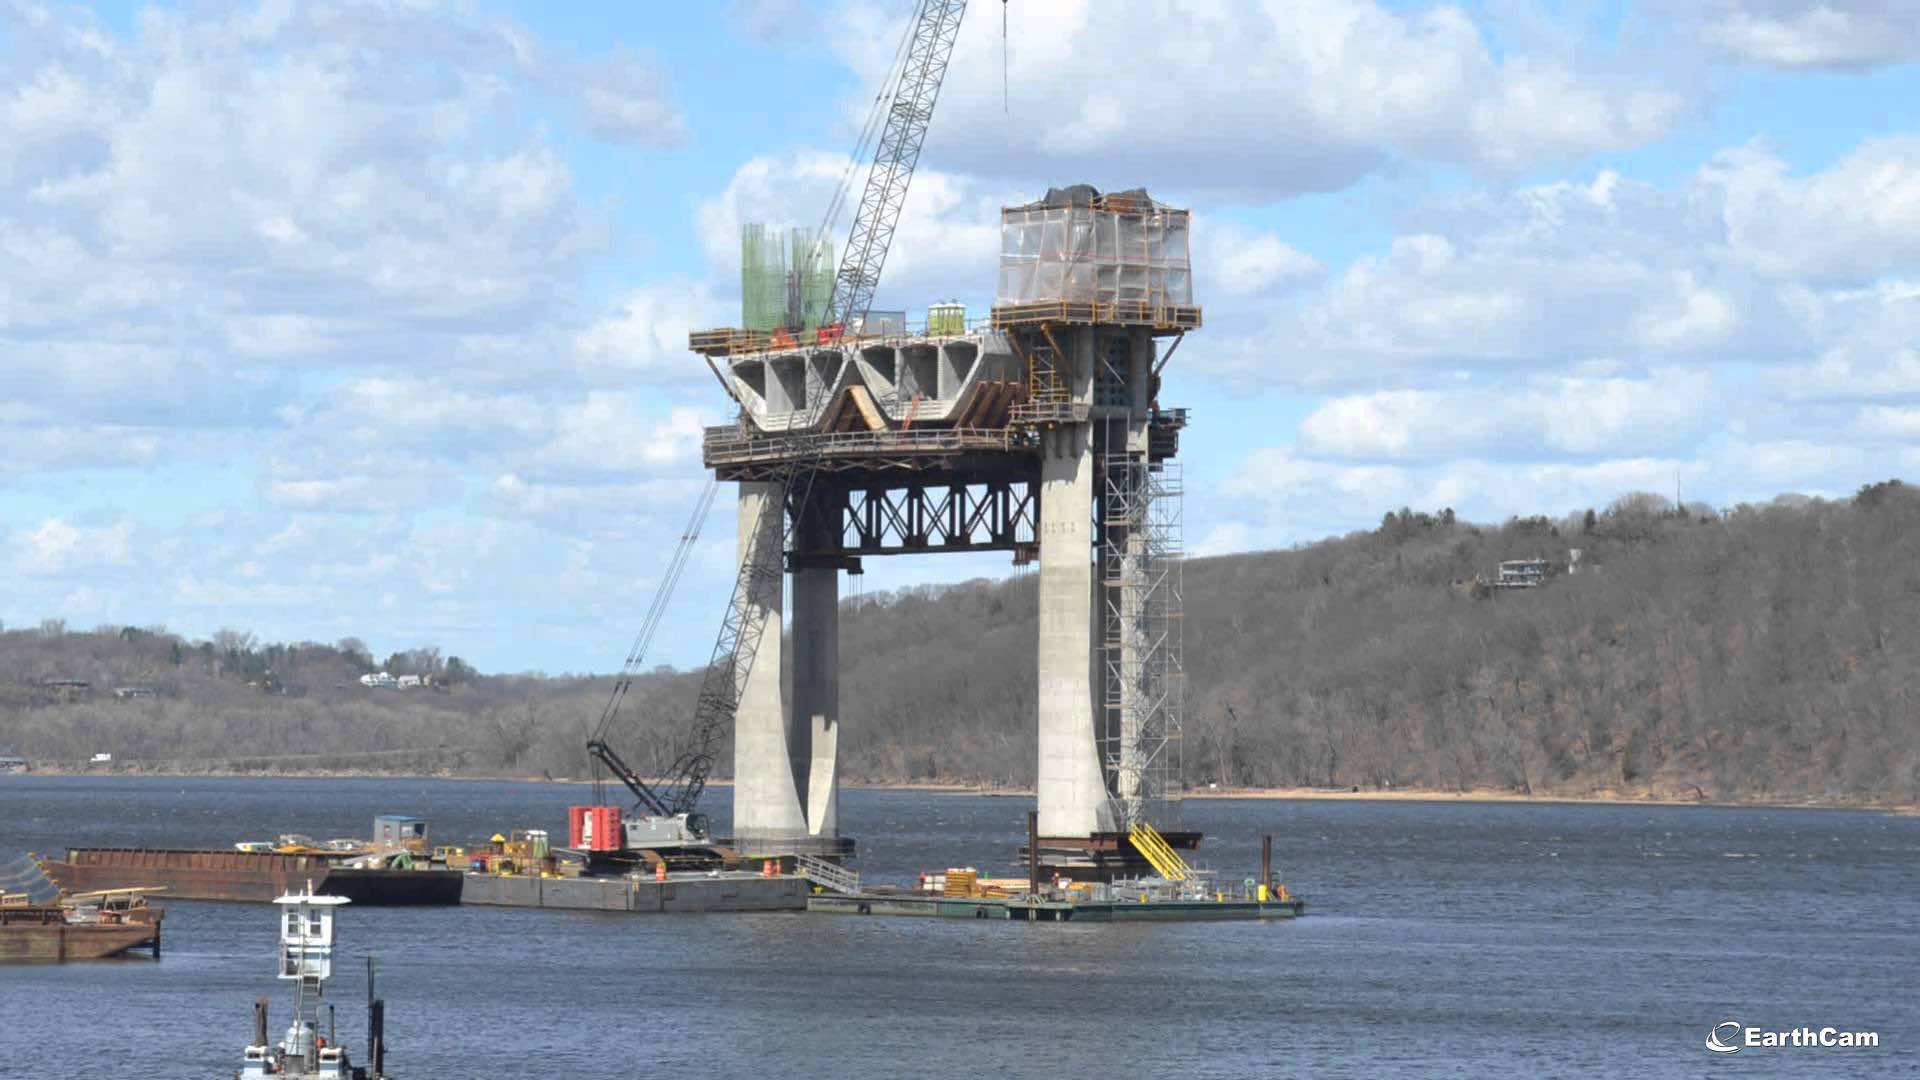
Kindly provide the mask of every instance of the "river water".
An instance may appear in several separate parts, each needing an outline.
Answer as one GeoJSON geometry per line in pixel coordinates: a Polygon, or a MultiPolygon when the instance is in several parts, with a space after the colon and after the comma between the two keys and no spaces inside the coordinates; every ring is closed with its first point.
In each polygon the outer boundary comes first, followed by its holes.
{"type": "MultiPolygon", "coordinates": [[[[1915,1076],[1920,1059],[1920,819],[1867,813],[1761,809],[1323,801],[1189,801],[1186,823],[1207,833],[1201,861],[1236,879],[1257,871],[1259,834],[1275,833],[1279,876],[1313,906],[1294,923],[1088,925],[777,915],[636,916],[505,909],[344,909],[335,987],[345,1042],[361,1039],[361,955],[378,954],[396,1070],[404,1077],[1090,1077],[1915,1076]],[[1703,1047],[1710,1027],[1725,1019],[1765,1027],[1878,1031],[1877,1050],[1751,1048],[1721,1057],[1703,1047]]],[[[231,1077],[250,1032],[252,999],[269,994],[277,1029],[288,1005],[273,976],[274,920],[262,905],[170,901],[163,959],[0,968],[0,1077],[231,1077]]],[[[587,800],[581,786],[412,780],[140,779],[0,776],[0,858],[72,845],[221,846],[293,830],[319,837],[365,835],[377,812],[420,813],[444,843],[527,826],[564,835],[566,805],[587,800]]],[[[967,863],[1010,876],[1030,799],[850,789],[840,811],[870,881],[967,863]]],[[[724,788],[710,799],[716,821],[728,818],[724,788]]]]}

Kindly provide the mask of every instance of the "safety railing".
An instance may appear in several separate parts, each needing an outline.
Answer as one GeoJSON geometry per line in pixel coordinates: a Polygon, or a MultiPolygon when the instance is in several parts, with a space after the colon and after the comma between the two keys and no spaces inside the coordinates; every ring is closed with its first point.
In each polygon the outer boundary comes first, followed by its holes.
{"type": "Polygon", "coordinates": [[[799,875],[826,889],[848,895],[859,893],[859,876],[857,872],[823,859],[804,854],[795,854],[796,870],[799,875]]]}
{"type": "Polygon", "coordinates": [[[947,454],[980,451],[1007,451],[1013,448],[1016,433],[1006,429],[926,428],[903,430],[822,433],[765,438],[743,434],[738,426],[708,428],[703,439],[703,453],[708,466],[790,458],[859,456],[873,454],[947,454]]]}

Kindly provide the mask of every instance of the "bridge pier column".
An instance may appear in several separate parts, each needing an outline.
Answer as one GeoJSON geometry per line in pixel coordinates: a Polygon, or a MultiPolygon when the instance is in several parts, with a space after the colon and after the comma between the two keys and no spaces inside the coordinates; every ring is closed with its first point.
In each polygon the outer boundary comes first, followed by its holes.
{"type": "MultiPolygon", "coordinates": [[[[836,837],[838,798],[837,743],[839,731],[839,671],[838,568],[803,566],[793,572],[793,705],[789,741],[809,834],[814,837],[836,837]]],[[[843,510],[844,494],[815,488],[798,532],[797,547],[803,550],[834,545],[843,510]]]]}
{"type": "Polygon", "coordinates": [[[1096,482],[1090,424],[1073,422],[1043,433],[1039,530],[1038,637],[1038,764],[1036,781],[1039,835],[1050,838],[1086,837],[1113,829],[1112,815],[1098,757],[1094,702],[1097,621],[1092,526],[1096,482]]]}
{"type": "Polygon", "coordinates": [[[764,617],[764,629],[735,715],[733,835],[739,841],[755,842],[807,836],[808,828],[795,775],[782,682],[783,518],[780,485],[772,482],[740,482],[737,550],[742,563],[754,556],[771,561],[772,573],[755,575],[759,586],[748,602],[757,609],[749,617],[764,617]]]}

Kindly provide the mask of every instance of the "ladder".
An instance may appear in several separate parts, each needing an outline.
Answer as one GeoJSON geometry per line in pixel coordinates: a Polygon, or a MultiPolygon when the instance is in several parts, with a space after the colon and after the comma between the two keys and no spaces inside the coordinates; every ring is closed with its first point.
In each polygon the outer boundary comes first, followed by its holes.
{"type": "Polygon", "coordinates": [[[1133,826],[1129,832],[1130,842],[1163,878],[1172,881],[1187,881],[1193,878],[1192,870],[1154,827],[1143,820],[1133,826]]]}
{"type": "Polygon", "coordinates": [[[1012,407],[1009,418],[1015,424],[1053,424],[1086,419],[1084,411],[1076,411],[1066,370],[1066,358],[1048,325],[1043,324],[1038,334],[1009,329],[1007,337],[1017,357],[1026,364],[1025,399],[1012,407]]]}
{"type": "Polygon", "coordinates": [[[795,854],[796,868],[799,875],[829,890],[848,895],[859,893],[859,873],[826,860],[804,854],[795,854]]]}

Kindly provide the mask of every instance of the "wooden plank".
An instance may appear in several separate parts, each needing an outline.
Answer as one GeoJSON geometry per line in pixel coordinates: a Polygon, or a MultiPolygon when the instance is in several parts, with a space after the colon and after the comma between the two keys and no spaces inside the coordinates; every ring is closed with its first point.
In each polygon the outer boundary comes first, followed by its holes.
{"type": "Polygon", "coordinates": [[[866,388],[860,385],[854,385],[849,388],[848,396],[857,411],[869,430],[876,431],[885,430],[887,426],[866,388]]]}

